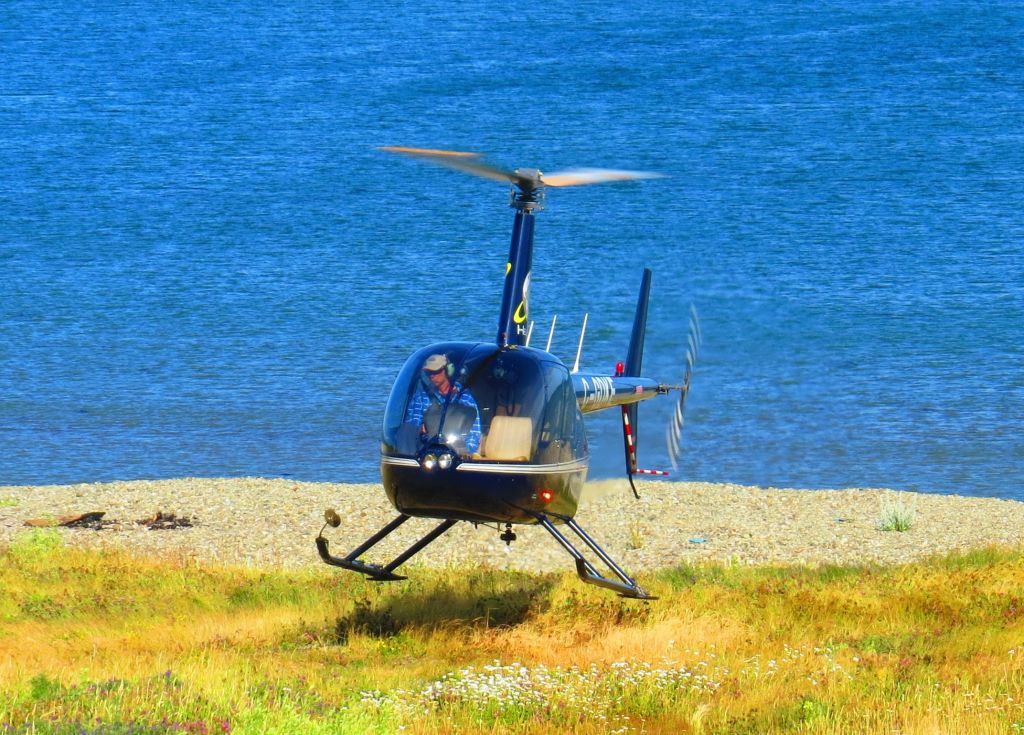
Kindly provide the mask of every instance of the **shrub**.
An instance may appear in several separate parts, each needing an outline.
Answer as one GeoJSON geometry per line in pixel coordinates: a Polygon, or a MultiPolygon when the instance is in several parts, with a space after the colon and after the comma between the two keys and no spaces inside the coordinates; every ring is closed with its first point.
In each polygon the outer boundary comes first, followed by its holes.
{"type": "Polygon", "coordinates": [[[900,499],[895,500],[881,501],[880,523],[879,528],[883,531],[890,531],[905,532],[911,529],[916,519],[916,512],[914,507],[909,507],[900,499]]]}
{"type": "Polygon", "coordinates": [[[56,529],[50,528],[38,528],[16,536],[9,548],[9,553],[20,562],[30,562],[36,560],[48,558],[55,551],[61,547],[63,543],[62,537],[56,529]]]}

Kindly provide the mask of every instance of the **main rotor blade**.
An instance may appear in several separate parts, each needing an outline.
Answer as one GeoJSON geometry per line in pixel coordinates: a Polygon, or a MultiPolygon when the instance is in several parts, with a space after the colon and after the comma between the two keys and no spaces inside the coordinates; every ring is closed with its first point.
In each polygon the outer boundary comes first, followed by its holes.
{"type": "Polygon", "coordinates": [[[415,156],[434,157],[479,157],[480,154],[473,152],[458,151],[437,149],[427,149],[399,146],[381,146],[378,150],[415,156]]]}
{"type": "Polygon", "coordinates": [[[551,187],[566,187],[629,180],[663,178],[664,175],[652,172],[619,170],[592,168],[581,168],[541,175],[541,181],[543,185],[551,187]]]}
{"type": "Polygon", "coordinates": [[[497,181],[508,182],[516,182],[520,179],[515,174],[472,159],[479,158],[479,154],[470,152],[454,151],[393,146],[383,146],[379,150],[415,157],[439,165],[497,181]]]}
{"type": "Polygon", "coordinates": [[[662,174],[650,172],[591,168],[572,169],[545,175],[533,169],[520,169],[509,171],[481,162],[479,154],[471,152],[416,148],[399,146],[384,146],[379,150],[410,156],[452,169],[461,171],[492,180],[512,183],[527,192],[544,186],[557,187],[577,186],[617,181],[662,178],[662,174]]]}

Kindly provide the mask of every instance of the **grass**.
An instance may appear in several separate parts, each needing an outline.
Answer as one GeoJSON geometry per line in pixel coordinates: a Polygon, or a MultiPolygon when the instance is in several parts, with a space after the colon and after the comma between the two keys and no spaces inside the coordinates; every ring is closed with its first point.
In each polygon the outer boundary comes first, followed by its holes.
{"type": "Polygon", "coordinates": [[[647,532],[643,525],[638,520],[632,520],[629,525],[629,543],[628,548],[635,550],[642,549],[645,543],[647,532]]]}
{"type": "Polygon", "coordinates": [[[54,531],[25,533],[0,558],[0,733],[418,733],[616,733],[1024,733],[1024,551],[994,548],[897,567],[752,567],[706,564],[667,569],[640,582],[662,599],[652,603],[629,601],[580,584],[575,576],[412,568],[410,581],[384,586],[324,567],[292,572],[206,566],[184,559],[144,559],[63,549],[54,531]]]}
{"type": "Polygon", "coordinates": [[[881,504],[879,528],[883,531],[905,532],[911,530],[916,519],[916,510],[914,506],[909,507],[901,500],[882,500],[881,504]]]}

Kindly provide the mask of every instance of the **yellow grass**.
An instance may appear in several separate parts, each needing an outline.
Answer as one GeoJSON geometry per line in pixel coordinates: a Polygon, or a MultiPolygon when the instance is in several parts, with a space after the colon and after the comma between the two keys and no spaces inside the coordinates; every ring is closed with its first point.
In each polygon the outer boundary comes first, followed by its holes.
{"type": "Polygon", "coordinates": [[[287,732],[530,733],[534,732],[757,733],[1024,733],[1024,552],[994,549],[895,568],[753,568],[710,565],[669,570],[641,581],[662,599],[651,603],[626,600],[580,584],[573,576],[412,568],[410,581],[382,586],[325,567],[301,573],[203,566],[184,559],[154,560],[64,550],[39,534],[0,554],[0,733],[287,732]]]}

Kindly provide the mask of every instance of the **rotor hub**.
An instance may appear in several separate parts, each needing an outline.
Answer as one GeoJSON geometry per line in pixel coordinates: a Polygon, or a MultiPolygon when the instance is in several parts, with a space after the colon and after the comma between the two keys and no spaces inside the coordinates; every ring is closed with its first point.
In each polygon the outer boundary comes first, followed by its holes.
{"type": "Polygon", "coordinates": [[[509,206],[514,209],[526,211],[539,211],[544,209],[545,191],[542,183],[532,187],[526,187],[523,183],[515,182],[510,188],[510,197],[509,206]]]}

